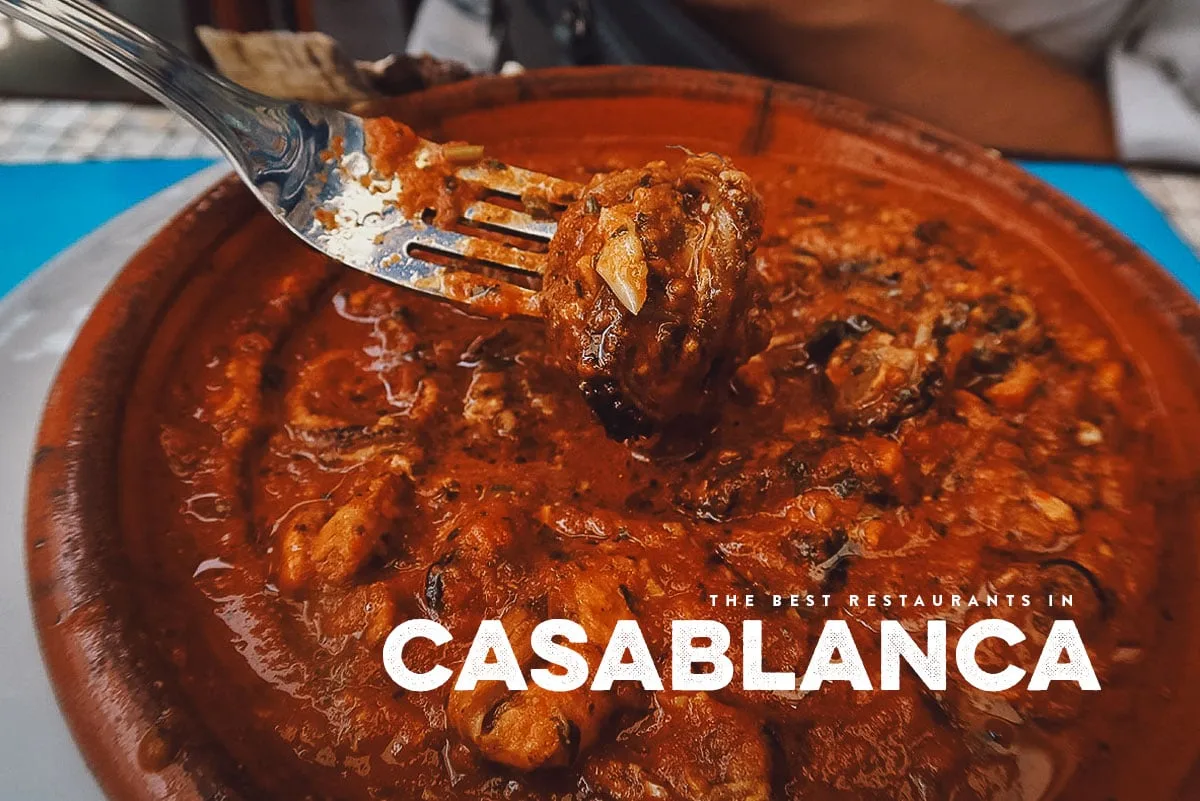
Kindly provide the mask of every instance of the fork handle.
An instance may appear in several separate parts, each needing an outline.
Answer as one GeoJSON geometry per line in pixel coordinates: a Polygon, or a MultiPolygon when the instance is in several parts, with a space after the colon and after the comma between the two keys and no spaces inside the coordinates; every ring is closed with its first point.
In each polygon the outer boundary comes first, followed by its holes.
{"type": "Polygon", "coordinates": [[[264,127],[283,135],[285,130],[276,111],[282,103],[245,89],[205,69],[174,46],[154,36],[88,0],[0,0],[0,11],[28,24],[85,55],[127,80],[177,112],[209,136],[243,174],[253,169],[247,157],[248,144],[261,139],[264,127]]]}

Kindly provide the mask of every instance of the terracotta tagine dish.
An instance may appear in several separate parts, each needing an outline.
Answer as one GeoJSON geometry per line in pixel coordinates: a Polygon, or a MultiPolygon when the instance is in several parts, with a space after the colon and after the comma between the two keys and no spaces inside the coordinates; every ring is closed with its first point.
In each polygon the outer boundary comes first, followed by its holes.
{"type": "Polygon", "coordinates": [[[652,68],[554,70],[450,85],[369,108],[439,142],[472,142],[490,157],[589,185],[559,223],[594,260],[565,259],[551,244],[545,318],[490,320],[351,271],[304,248],[231,177],[213,187],[150,241],[107,289],[64,362],[47,404],[33,462],[27,529],[31,594],[45,659],[65,715],[93,771],[114,801],[162,799],[913,799],[1181,799],[1195,797],[1200,734],[1200,307],[1179,285],[1110,227],[996,154],[893,114],[810,89],[737,76],[652,68]],[[468,691],[406,692],[387,679],[380,654],[386,634],[407,618],[432,618],[455,634],[453,643],[405,652],[411,665],[460,664],[481,618],[501,618],[516,644],[543,618],[579,620],[589,639],[580,652],[591,666],[616,620],[637,619],[653,654],[666,654],[672,619],[715,619],[736,632],[745,618],[762,619],[765,669],[797,670],[826,618],[848,619],[870,670],[879,668],[878,622],[887,617],[922,632],[928,619],[947,619],[951,639],[981,616],[1009,619],[1028,641],[979,653],[980,664],[1032,669],[1055,617],[1075,621],[1103,689],[979,692],[952,674],[947,690],[928,690],[906,673],[898,690],[748,691],[736,682],[718,691],[510,692],[494,681],[468,691]],[[655,264],[689,252],[736,292],[722,307],[697,302],[655,264]],[[725,608],[709,597],[828,594],[832,607],[725,608]],[[723,337],[713,352],[657,319],[664,297],[723,337]],[[754,237],[689,244],[699,214],[734,222],[754,237]],[[993,607],[901,605],[899,597],[1030,598],[993,607]],[[885,608],[844,601],[876,594],[898,602],[885,608]]]}

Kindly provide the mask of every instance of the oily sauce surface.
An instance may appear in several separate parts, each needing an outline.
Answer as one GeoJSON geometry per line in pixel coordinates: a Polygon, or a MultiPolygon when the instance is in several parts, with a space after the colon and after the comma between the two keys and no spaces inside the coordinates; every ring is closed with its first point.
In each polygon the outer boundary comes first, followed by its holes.
{"type": "MultiPolygon", "coordinates": [[[[127,525],[144,535],[144,612],[204,720],[229,747],[258,798],[1030,799],[1054,793],[1102,739],[1146,650],[1145,599],[1154,588],[1158,553],[1151,418],[1145,386],[1114,340],[1081,301],[1047,279],[1057,268],[1033,246],[945,197],[840,168],[740,157],[767,209],[757,267],[768,286],[773,335],[767,350],[740,369],[707,447],[658,459],[608,438],[574,385],[549,358],[541,321],[483,319],[326,262],[285,237],[234,272],[205,307],[164,377],[153,407],[139,410],[121,481],[127,525]],[[983,657],[1032,669],[1055,611],[1039,599],[1065,592],[1105,691],[1088,696],[1058,684],[1048,693],[979,694],[953,673],[947,693],[927,692],[906,672],[900,692],[743,692],[739,678],[719,694],[609,692],[594,706],[574,695],[508,698],[485,686],[467,697],[398,691],[381,668],[381,639],[404,618],[435,617],[456,635],[443,649],[410,648],[412,669],[460,664],[480,619],[503,617],[514,640],[546,616],[578,619],[601,648],[615,619],[637,618],[668,682],[671,619],[721,619],[735,635],[730,657],[739,666],[741,620],[763,618],[765,669],[802,671],[825,617],[848,618],[877,686],[878,619],[950,619],[950,654],[963,627],[979,617],[1009,617],[1030,639],[983,657]],[[1034,605],[977,609],[848,607],[848,594],[1032,595],[1034,605]],[[830,609],[712,608],[709,594],[832,593],[830,609]]],[[[593,155],[502,153],[504,159],[571,178],[671,156],[658,147],[595,147],[593,155]]]]}

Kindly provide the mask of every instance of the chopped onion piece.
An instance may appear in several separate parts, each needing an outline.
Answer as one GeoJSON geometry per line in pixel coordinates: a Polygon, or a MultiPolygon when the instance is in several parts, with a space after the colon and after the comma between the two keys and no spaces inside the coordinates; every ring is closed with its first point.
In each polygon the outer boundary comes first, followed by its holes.
{"type": "Polygon", "coordinates": [[[602,209],[599,229],[607,238],[597,257],[595,269],[624,306],[635,315],[642,309],[647,297],[648,268],[640,239],[635,230],[633,220],[609,209],[602,209]]]}
{"type": "Polygon", "coordinates": [[[451,144],[443,146],[442,150],[442,154],[447,161],[454,163],[472,163],[478,161],[484,157],[484,147],[480,145],[462,144],[451,144]]]}

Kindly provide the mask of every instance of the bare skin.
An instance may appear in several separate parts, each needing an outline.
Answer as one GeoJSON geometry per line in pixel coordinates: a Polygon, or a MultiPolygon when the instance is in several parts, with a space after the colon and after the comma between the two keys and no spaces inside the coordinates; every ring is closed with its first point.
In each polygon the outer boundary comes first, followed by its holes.
{"type": "Polygon", "coordinates": [[[1115,158],[1111,113],[1101,87],[939,0],[682,0],[687,9],[767,72],[778,77],[831,90],[918,117],[971,140],[1009,152],[1104,160],[1115,158]]]}

